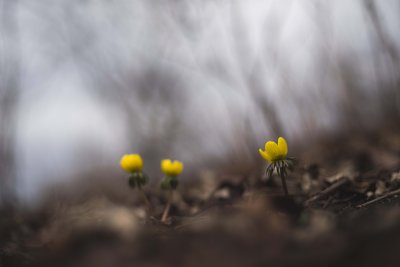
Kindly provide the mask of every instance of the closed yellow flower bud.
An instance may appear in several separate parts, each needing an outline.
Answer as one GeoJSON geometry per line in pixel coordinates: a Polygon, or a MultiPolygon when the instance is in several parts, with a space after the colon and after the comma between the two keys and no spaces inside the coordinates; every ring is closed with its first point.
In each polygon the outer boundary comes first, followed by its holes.
{"type": "Polygon", "coordinates": [[[130,154],[122,156],[122,157],[120,161],[120,165],[123,170],[129,173],[133,173],[142,171],[143,165],[143,161],[140,155],[138,154],[130,154]]]}
{"type": "Polygon", "coordinates": [[[176,161],[172,161],[169,159],[165,159],[161,161],[161,169],[162,171],[165,175],[174,177],[179,175],[183,170],[184,166],[182,162],[175,160],[176,161]]]}

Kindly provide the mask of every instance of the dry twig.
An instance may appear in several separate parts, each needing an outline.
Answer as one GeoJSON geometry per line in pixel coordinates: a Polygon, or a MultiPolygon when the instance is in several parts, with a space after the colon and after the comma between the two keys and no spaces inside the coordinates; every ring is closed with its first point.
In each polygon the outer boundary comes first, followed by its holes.
{"type": "Polygon", "coordinates": [[[400,194],[400,189],[398,189],[393,191],[392,191],[384,195],[371,200],[357,206],[357,208],[361,208],[366,207],[370,205],[385,199],[389,197],[394,196],[398,194],[400,194]]]}
{"type": "Polygon", "coordinates": [[[310,204],[310,203],[319,199],[322,197],[327,196],[331,194],[337,190],[337,189],[351,181],[346,177],[343,177],[343,178],[339,180],[325,189],[318,193],[304,202],[306,206],[310,204]]]}

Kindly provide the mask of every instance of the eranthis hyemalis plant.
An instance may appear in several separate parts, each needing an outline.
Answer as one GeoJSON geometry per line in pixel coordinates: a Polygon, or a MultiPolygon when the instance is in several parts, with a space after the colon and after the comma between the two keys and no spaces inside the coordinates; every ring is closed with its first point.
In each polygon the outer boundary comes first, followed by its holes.
{"type": "Polygon", "coordinates": [[[167,204],[162,215],[161,221],[164,223],[168,222],[167,221],[173,198],[173,194],[178,185],[178,181],[177,177],[182,173],[184,166],[182,162],[176,160],[172,161],[169,159],[165,159],[161,161],[161,169],[165,176],[161,182],[160,186],[162,190],[166,190],[168,194],[167,200],[167,204]]]}
{"type": "Polygon", "coordinates": [[[142,188],[147,182],[147,177],[145,173],[143,173],[143,161],[142,157],[138,154],[126,154],[121,157],[120,164],[121,168],[125,171],[130,174],[128,182],[129,186],[134,189],[138,189],[141,193],[145,202],[146,202],[147,208],[150,208],[150,204],[142,188]]]}
{"type": "Polygon", "coordinates": [[[259,153],[269,164],[266,170],[267,177],[271,177],[274,171],[281,177],[283,189],[286,195],[288,195],[288,191],[287,187],[286,182],[287,171],[292,169],[294,165],[295,159],[287,157],[288,151],[288,146],[286,140],[282,137],[278,137],[278,143],[273,141],[269,141],[265,143],[265,150],[259,149],[259,153]]]}

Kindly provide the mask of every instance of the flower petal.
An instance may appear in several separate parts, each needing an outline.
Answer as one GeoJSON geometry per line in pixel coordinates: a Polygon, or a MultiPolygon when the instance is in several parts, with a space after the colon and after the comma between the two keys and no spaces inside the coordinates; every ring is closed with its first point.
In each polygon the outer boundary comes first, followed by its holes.
{"type": "Polygon", "coordinates": [[[280,153],[283,157],[286,157],[288,153],[288,146],[286,141],[283,137],[279,137],[278,140],[278,146],[280,153]]]}
{"type": "Polygon", "coordinates": [[[179,175],[183,170],[183,163],[179,161],[174,161],[173,164],[174,173],[175,175],[179,175]]]}
{"type": "Polygon", "coordinates": [[[163,159],[161,162],[161,168],[163,173],[168,173],[170,171],[171,165],[172,164],[170,159],[163,159]]]}
{"type": "Polygon", "coordinates": [[[268,153],[267,153],[261,149],[259,149],[260,156],[261,155],[264,159],[265,160],[271,162],[272,160],[268,153]]]}
{"type": "Polygon", "coordinates": [[[280,155],[280,151],[277,144],[276,143],[272,141],[268,141],[265,146],[265,152],[271,157],[272,161],[279,159],[280,155]]]}

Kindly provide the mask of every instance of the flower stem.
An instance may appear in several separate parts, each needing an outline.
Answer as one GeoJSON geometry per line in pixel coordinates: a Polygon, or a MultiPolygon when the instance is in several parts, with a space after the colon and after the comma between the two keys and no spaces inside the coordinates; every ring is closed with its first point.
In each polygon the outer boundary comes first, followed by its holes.
{"type": "Polygon", "coordinates": [[[282,167],[280,170],[280,175],[282,183],[283,189],[286,197],[287,196],[289,195],[286,182],[286,173],[283,169],[282,167]]]}
{"type": "Polygon", "coordinates": [[[143,199],[143,200],[145,203],[147,211],[150,211],[151,207],[150,201],[148,199],[143,189],[141,189],[143,188],[139,186],[138,189],[143,199]]]}
{"type": "Polygon", "coordinates": [[[170,208],[171,208],[173,192],[172,190],[168,190],[168,196],[167,203],[162,215],[161,221],[162,223],[166,223],[169,215],[170,208]]]}

